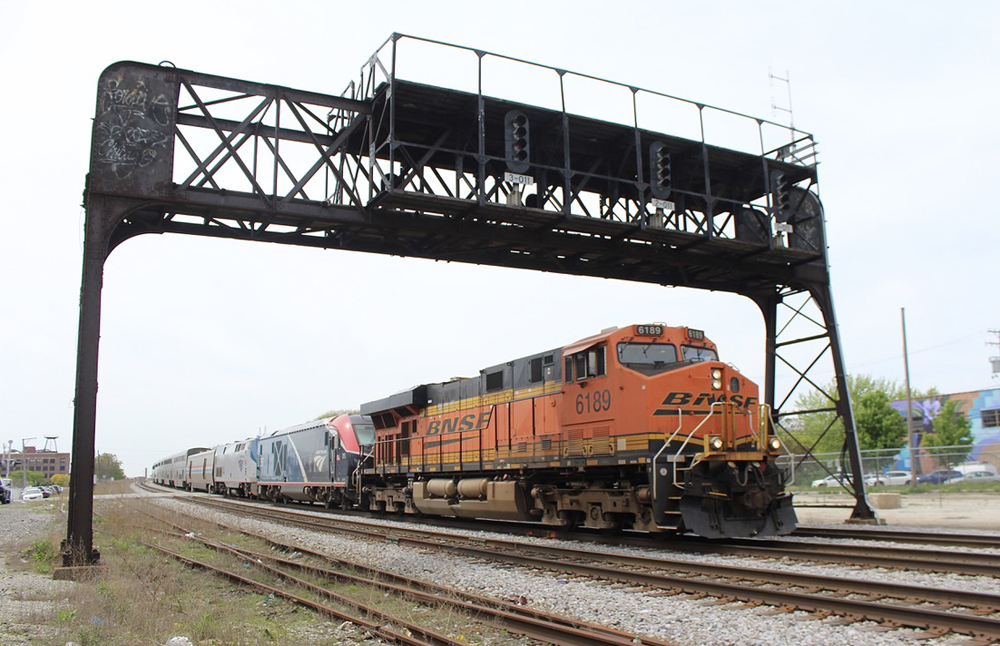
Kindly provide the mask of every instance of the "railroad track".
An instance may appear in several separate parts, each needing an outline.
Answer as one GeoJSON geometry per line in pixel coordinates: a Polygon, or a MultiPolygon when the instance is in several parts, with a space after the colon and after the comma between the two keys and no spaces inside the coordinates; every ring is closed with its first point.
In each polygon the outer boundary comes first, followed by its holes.
{"type": "Polygon", "coordinates": [[[905,543],[974,548],[1000,548],[1000,536],[983,534],[967,534],[940,532],[865,528],[855,527],[834,528],[829,527],[799,526],[791,536],[798,538],[826,538],[889,541],[905,543]]]}
{"type": "MultiPolygon", "coordinates": [[[[698,537],[680,536],[667,540],[660,537],[639,534],[609,535],[590,532],[555,532],[546,528],[518,523],[486,522],[473,525],[467,521],[437,518],[415,520],[403,517],[390,517],[398,523],[412,523],[418,533],[428,532],[427,527],[473,529],[520,536],[540,536],[605,545],[615,545],[673,552],[784,559],[939,573],[979,576],[1000,577],[1000,558],[996,554],[952,549],[944,550],[815,542],[790,539],[733,539],[709,541],[698,537]]],[[[806,528],[806,532],[814,532],[816,537],[904,542],[934,545],[939,534],[885,530],[806,528]]],[[[954,547],[981,547],[994,548],[999,546],[988,537],[961,534],[959,539],[947,545],[954,547]],[[978,539],[986,538],[985,544],[978,539]]],[[[370,531],[383,531],[367,521],[370,515],[337,513],[326,516],[341,524],[354,523],[362,527],[375,527],[370,531]]],[[[187,494],[186,498],[236,504],[244,503],[187,494]]],[[[272,504],[269,508],[276,509],[304,509],[301,505],[272,504]]],[[[147,490],[163,493],[162,489],[153,489],[146,486],[147,490]]]]}
{"type": "Polygon", "coordinates": [[[346,585],[372,588],[435,609],[446,607],[463,613],[479,622],[548,643],[572,646],[676,646],[669,642],[625,632],[605,626],[577,620],[522,606],[517,601],[503,600],[467,593],[426,581],[403,576],[384,570],[288,544],[249,532],[242,532],[287,553],[295,553],[299,559],[304,555],[327,566],[320,566],[266,552],[258,552],[198,536],[172,521],[156,518],[160,522],[172,526],[178,532],[165,532],[174,538],[196,541],[209,548],[229,555],[249,564],[251,569],[260,570],[318,596],[332,600],[340,607],[350,607],[350,613],[305,597],[289,588],[275,586],[150,543],[143,544],[192,566],[206,569],[243,585],[275,595],[338,619],[351,621],[375,635],[391,642],[416,646],[463,646],[468,643],[427,628],[398,615],[389,614],[371,605],[362,603],[304,579],[299,574],[314,580],[334,581],[346,585]]]}
{"type": "MultiPolygon", "coordinates": [[[[501,540],[451,536],[437,531],[374,525],[346,519],[197,497],[193,502],[218,509],[315,530],[343,532],[373,540],[383,540],[465,556],[549,570],[571,575],[621,583],[672,593],[684,593],[755,604],[764,603],[786,609],[797,609],[889,623],[893,625],[955,632],[987,639],[1000,639],[1000,595],[845,578],[783,572],[773,570],[711,565],[677,560],[625,556],[501,540]]],[[[815,560],[815,552],[800,557],[815,560]]]]}
{"type": "MultiPolygon", "coordinates": [[[[710,541],[689,537],[682,537],[669,541],[642,536],[612,536],[596,537],[591,533],[582,534],[557,535],[568,540],[580,540],[603,545],[610,544],[673,552],[758,557],[868,566],[939,573],[1000,577],[1000,560],[995,554],[950,550],[918,549],[894,547],[820,543],[789,540],[737,539],[710,541]]],[[[195,503],[220,506],[236,505],[243,509],[262,509],[283,510],[289,514],[325,519],[346,531],[353,527],[360,536],[378,532],[399,535],[411,532],[416,536],[438,535],[449,538],[449,533],[430,530],[423,524],[413,523],[413,527],[389,527],[368,522],[367,517],[354,518],[336,514],[317,514],[293,510],[289,507],[275,506],[264,507],[216,498],[195,496],[190,498],[195,503]]],[[[526,530],[519,525],[519,531],[510,533],[557,536],[551,532],[539,532],[537,528],[526,530]]],[[[456,527],[452,524],[434,523],[435,527],[456,527]]]]}

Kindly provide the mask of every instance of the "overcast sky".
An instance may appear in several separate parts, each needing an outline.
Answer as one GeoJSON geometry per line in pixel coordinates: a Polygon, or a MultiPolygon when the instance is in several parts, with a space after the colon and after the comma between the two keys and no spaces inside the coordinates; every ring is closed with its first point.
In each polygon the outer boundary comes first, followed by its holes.
{"type": "MultiPolygon", "coordinates": [[[[56,437],[59,450],[70,451],[84,211],[81,206],[99,74],[113,61],[172,62],[180,68],[332,94],[340,91],[392,31],[442,40],[614,80],[781,122],[788,114],[772,112],[772,99],[787,107],[786,87],[769,83],[768,72],[790,73],[795,125],[817,136],[834,297],[848,371],[903,381],[900,307],[906,307],[912,385],[948,393],[999,387],[989,372],[1000,315],[995,299],[1000,239],[993,188],[1000,169],[1000,2],[531,2],[477,3],[431,2],[181,2],[3,3],[0,7],[0,71],[3,79],[0,232],[0,441],[56,437]]],[[[763,326],[754,304],[733,295],[354,253],[167,235],[136,237],[114,251],[105,267],[97,433],[97,449],[118,455],[128,475],[139,475],[158,458],[193,445],[212,445],[295,424],[334,408],[352,408],[412,385],[474,374],[485,366],[572,342],[609,326],[658,321],[706,329],[724,357],[757,381],[763,381],[763,326]]]]}

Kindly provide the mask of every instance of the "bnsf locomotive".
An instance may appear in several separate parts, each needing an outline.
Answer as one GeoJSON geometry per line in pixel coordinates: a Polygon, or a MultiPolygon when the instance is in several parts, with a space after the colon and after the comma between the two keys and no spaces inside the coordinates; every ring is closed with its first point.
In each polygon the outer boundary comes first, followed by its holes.
{"type": "MultiPolygon", "coordinates": [[[[419,386],[361,406],[361,414],[308,424],[244,443],[255,445],[256,482],[226,483],[225,468],[209,469],[204,448],[177,455],[189,463],[188,480],[174,485],[272,499],[282,498],[395,513],[531,521],[562,528],[577,526],[675,533],[689,531],[709,538],[789,534],[796,524],[791,495],[785,491],[785,472],[776,463],[784,448],[770,431],[768,408],[760,404],[757,386],[718,358],[715,345],[699,330],[655,324],[611,329],[572,344],[484,369],[478,376],[419,386]]],[[[214,449],[216,466],[227,448],[214,449]]]]}

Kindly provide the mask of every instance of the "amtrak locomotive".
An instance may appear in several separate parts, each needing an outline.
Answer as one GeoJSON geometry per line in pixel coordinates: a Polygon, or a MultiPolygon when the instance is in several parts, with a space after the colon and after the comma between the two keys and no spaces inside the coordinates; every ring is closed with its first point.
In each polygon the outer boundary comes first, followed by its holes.
{"type": "Polygon", "coordinates": [[[771,430],[769,409],[760,403],[757,385],[718,358],[716,346],[698,329],[652,324],[610,329],[572,344],[487,368],[475,377],[422,385],[361,405],[361,415],[342,415],[213,449],[191,449],[154,465],[154,480],[162,484],[271,500],[291,500],[393,513],[532,521],[559,528],[583,526],[605,530],[629,529],[666,533],[690,532],[713,538],[787,534],[797,524],[790,493],[785,491],[787,472],[777,463],[785,448],[771,430]],[[187,466],[178,477],[177,460],[187,466]]]}

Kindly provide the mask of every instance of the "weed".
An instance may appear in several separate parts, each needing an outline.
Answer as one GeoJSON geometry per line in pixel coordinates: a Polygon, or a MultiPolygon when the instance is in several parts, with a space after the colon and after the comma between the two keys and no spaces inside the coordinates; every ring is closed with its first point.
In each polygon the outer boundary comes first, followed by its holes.
{"type": "Polygon", "coordinates": [[[29,547],[22,551],[22,557],[34,562],[35,570],[41,573],[51,573],[57,556],[57,553],[53,546],[52,541],[48,539],[40,539],[31,543],[29,547]]]}

